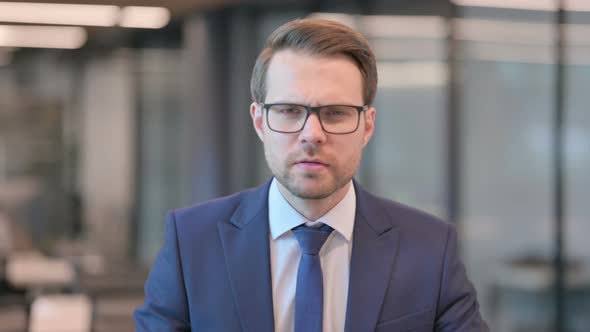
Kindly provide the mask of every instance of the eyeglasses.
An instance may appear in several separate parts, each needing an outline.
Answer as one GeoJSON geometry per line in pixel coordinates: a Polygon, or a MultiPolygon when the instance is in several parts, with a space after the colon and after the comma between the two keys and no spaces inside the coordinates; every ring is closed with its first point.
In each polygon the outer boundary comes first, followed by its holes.
{"type": "Polygon", "coordinates": [[[368,109],[367,105],[363,106],[341,105],[327,105],[314,107],[295,104],[287,104],[283,103],[271,104],[260,103],[261,107],[266,111],[268,125],[271,130],[282,133],[295,133],[302,130],[312,112],[317,114],[321,127],[325,132],[333,134],[347,134],[357,131],[360,121],[360,113],[368,109]]]}

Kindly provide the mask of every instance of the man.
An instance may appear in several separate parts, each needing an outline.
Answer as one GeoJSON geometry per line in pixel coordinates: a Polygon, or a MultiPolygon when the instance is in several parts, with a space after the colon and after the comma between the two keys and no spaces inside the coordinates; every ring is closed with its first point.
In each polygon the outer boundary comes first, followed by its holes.
{"type": "Polygon", "coordinates": [[[189,208],[172,212],[168,216],[165,241],[146,284],[146,302],[134,313],[138,331],[278,331],[282,332],[357,331],[489,331],[480,315],[475,292],[458,257],[456,232],[452,226],[424,213],[368,194],[352,178],[359,165],[363,150],[373,134],[376,110],[372,106],[377,84],[375,57],[365,39],[358,33],[343,25],[326,20],[304,19],[290,22],[277,29],[269,38],[255,65],[251,83],[253,102],[249,107],[254,127],[264,146],[266,160],[275,178],[260,187],[189,208]]]}

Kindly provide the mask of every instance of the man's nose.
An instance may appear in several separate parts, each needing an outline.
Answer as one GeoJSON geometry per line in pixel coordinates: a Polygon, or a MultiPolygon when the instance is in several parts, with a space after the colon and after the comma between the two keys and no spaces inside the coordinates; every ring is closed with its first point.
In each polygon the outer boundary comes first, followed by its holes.
{"type": "Polygon", "coordinates": [[[300,139],[305,142],[312,143],[316,143],[316,144],[324,142],[326,138],[326,134],[323,129],[317,113],[312,113],[308,118],[300,134],[300,139]]]}

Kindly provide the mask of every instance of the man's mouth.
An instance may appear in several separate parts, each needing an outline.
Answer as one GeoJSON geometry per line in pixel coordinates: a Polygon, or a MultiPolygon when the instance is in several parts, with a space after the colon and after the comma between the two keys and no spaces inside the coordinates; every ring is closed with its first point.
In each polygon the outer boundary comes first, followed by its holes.
{"type": "Polygon", "coordinates": [[[304,159],[302,160],[295,162],[295,166],[311,171],[324,169],[325,168],[330,166],[326,163],[318,159],[304,159]]]}

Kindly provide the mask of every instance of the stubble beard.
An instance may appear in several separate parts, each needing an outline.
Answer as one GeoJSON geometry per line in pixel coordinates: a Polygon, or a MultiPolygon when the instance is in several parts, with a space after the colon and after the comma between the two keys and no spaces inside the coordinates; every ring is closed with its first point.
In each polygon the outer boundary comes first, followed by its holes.
{"type": "Polygon", "coordinates": [[[299,179],[301,176],[297,175],[293,176],[287,171],[279,176],[275,175],[275,176],[280,183],[294,196],[301,199],[312,200],[320,200],[328,198],[335,192],[345,186],[350,180],[340,177],[332,175],[332,179],[324,183],[318,174],[314,174],[306,173],[302,175],[303,179],[299,179]],[[302,182],[304,181],[317,181],[318,183],[310,188],[307,188],[302,182]]]}
{"type": "MultiPolygon", "coordinates": [[[[295,172],[293,161],[297,159],[293,157],[288,158],[282,163],[277,159],[277,163],[271,162],[271,157],[267,154],[267,162],[272,173],[279,183],[295,197],[308,200],[321,200],[329,197],[350,182],[354,174],[355,166],[351,165],[353,170],[339,169],[337,165],[331,164],[327,170],[329,174],[325,175],[313,172],[295,172]],[[307,185],[302,182],[315,182],[317,183],[307,185]]],[[[304,147],[305,154],[309,157],[313,157],[317,155],[317,149],[310,145],[304,147]]],[[[351,161],[354,164],[359,162],[351,161]]]]}

